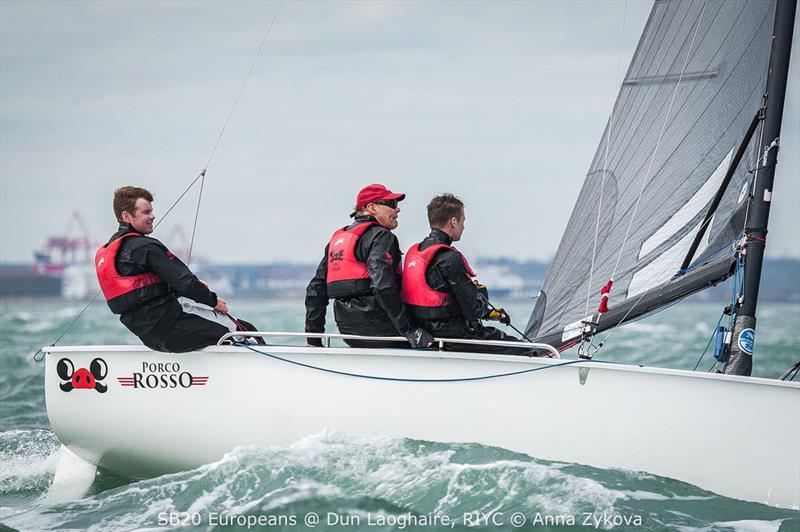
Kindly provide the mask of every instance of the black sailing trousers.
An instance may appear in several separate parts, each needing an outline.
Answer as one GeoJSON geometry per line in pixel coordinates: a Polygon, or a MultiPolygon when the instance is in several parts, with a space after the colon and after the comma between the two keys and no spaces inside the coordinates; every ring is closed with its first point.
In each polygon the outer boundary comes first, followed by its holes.
{"type": "Polygon", "coordinates": [[[181,312],[171,326],[164,326],[160,324],[152,332],[139,336],[143,343],[149,348],[157,351],[166,352],[182,353],[201,349],[208,346],[215,345],[224,334],[230,332],[226,327],[193,314],[181,312]]]}

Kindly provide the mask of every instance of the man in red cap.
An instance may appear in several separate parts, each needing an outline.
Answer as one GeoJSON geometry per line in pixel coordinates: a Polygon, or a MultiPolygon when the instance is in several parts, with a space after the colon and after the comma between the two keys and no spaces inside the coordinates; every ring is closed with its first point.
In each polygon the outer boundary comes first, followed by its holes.
{"type": "MultiPolygon", "coordinates": [[[[334,315],[340,333],[367,336],[405,336],[412,348],[425,348],[433,345],[433,338],[428,332],[412,323],[400,295],[401,269],[401,254],[397,238],[391,231],[398,226],[399,202],[405,198],[405,194],[393,192],[380,183],[365,186],[358,194],[354,211],[349,215],[355,219],[351,224],[335,231],[326,247],[324,256],[306,290],[306,332],[324,332],[326,311],[329,300],[334,299],[334,315]]],[[[348,340],[348,344],[354,347],[402,347],[406,344],[391,342],[348,340]]],[[[309,345],[322,346],[321,339],[308,338],[309,345]]]]}

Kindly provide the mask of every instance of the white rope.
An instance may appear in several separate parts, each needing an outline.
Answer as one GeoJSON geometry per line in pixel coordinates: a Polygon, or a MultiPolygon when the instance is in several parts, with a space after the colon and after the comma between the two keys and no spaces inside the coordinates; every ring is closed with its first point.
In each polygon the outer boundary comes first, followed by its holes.
{"type": "MultiPolygon", "coordinates": [[[[159,221],[155,224],[154,229],[161,223],[174,208],[193,187],[198,181],[202,179],[200,196],[198,200],[197,212],[199,212],[199,203],[202,197],[202,187],[207,169],[221,141],[223,135],[230,121],[245,87],[254,69],[256,63],[261,54],[265,44],[277,17],[284,0],[281,0],[272,19],[266,30],[261,42],[260,46],[253,60],[228,114],[203,169],[184,190],[181,194],[161,217],[159,221]]],[[[196,213],[192,239],[193,243],[197,220],[197,215],[196,213]]]]}
{"type": "MultiPolygon", "coordinates": [[[[593,281],[593,273],[595,265],[598,237],[599,239],[599,226],[601,215],[606,176],[608,165],[609,149],[617,102],[617,95],[621,92],[622,82],[621,80],[618,85],[615,84],[614,100],[612,104],[612,109],[606,139],[600,194],[597,210],[597,215],[591,261],[589,281],[587,287],[586,307],[585,308],[584,316],[588,316],[591,296],[591,289],[593,281]]],[[[618,49],[618,53],[615,70],[615,81],[619,80],[619,68],[624,38],[625,27],[627,12],[628,0],[626,0],[624,8],[622,27],[618,49]]]]}
{"type": "Polygon", "coordinates": [[[628,239],[633,222],[637,213],[641,198],[650,176],[653,164],[665,131],[680,85],[691,56],[692,50],[706,6],[706,2],[704,2],[700,13],[697,20],[697,24],[691,41],[688,48],[685,61],[671,98],[656,144],[649,162],[647,171],[643,179],[639,194],[622,243],[611,278],[615,276],[622,255],[628,239]]]}
{"type": "MultiPolygon", "coordinates": [[[[231,119],[246,85],[248,82],[274,25],[284,0],[280,0],[272,19],[266,30],[261,42],[258,50],[253,60],[236,96],[223,126],[220,132],[204,167],[200,175],[201,179],[200,191],[198,197],[192,232],[187,260],[188,265],[191,261],[193,247],[199,215],[200,206],[202,199],[206,171],[221,141],[223,135],[231,119]]],[[[197,181],[197,177],[190,187],[197,181]]]]}
{"type": "MultiPolygon", "coordinates": [[[[705,1],[699,15],[694,33],[688,49],[686,58],[675,88],[673,92],[671,100],[649,164],[647,172],[643,181],[635,207],[630,220],[628,226],[611,278],[615,276],[623,250],[627,241],[632,223],[635,216],[658,149],[663,136],[677,93],[690,58],[692,50],[706,6],[705,1]]],[[[648,291],[644,291],[625,314],[609,332],[604,339],[599,345],[603,346],[606,342],[627,317],[640,302],[648,291]]]]}
{"type": "MultiPolygon", "coordinates": [[[[154,226],[154,230],[160,224],[188,192],[196,183],[197,181],[202,179],[200,193],[198,200],[190,246],[188,262],[190,262],[200,204],[202,197],[202,189],[207,168],[216,151],[225,130],[230,120],[258,59],[262,51],[280,10],[283,0],[280,0],[278,7],[265,33],[257,53],[243,82],[231,108],[226,120],[219,134],[204,168],[194,179],[154,226]]],[[[55,346],[74,325],[101,293],[99,289],[83,309],[70,324],[66,327],[58,338],[51,346],[55,346]]]]}
{"type": "Polygon", "coordinates": [[[642,299],[647,293],[647,291],[644,291],[635,302],[631,307],[619,321],[608,333],[603,340],[598,345],[602,347],[616,330],[616,329],[620,327],[627,317],[634,309],[638,305],[642,299]]]}
{"type": "Polygon", "coordinates": [[[213,157],[237,105],[247,83],[261,54],[263,49],[281,8],[283,0],[280,0],[275,13],[263,37],[259,48],[252,62],[244,80],[233,103],[226,120],[218,136],[217,140],[203,169],[207,169],[213,157]]]}
{"type": "Polygon", "coordinates": [[[196,209],[193,226],[192,234],[190,242],[186,264],[190,266],[192,254],[195,235],[199,216],[199,212],[203,194],[205,176],[205,172],[203,172],[201,181],[199,194],[196,209]]]}

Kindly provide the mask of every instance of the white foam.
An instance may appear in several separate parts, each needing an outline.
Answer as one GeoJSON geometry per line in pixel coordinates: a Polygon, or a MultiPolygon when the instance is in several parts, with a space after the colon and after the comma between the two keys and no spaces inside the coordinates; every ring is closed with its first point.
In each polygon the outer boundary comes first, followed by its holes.
{"type": "MultiPolygon", "coordinates": [[[[616,513],[615,504],[621,500],[677,500],[681,498],[637,489],[618,491],[584,475],[583,468],[561,463],[549,464],[501,450],[472,445],[427,443],[390,436],[352,436],[332,430],[305,438],[288,447],[263,447],[247,446],[234,449],[218,461],[193,470],[134,483],[62,506],[34,510],[6,521],[9,525],[26,530],[57,528],[70,521],[92,523],[90,530],[129,530],[155,527],[162,512],[224,512],[235,516],[257,511],[275,513],[292,506],[300,506],[321,500],[379,498],[399,507],[439,515],[461,516],[464,512],[507,513],[532,510],[553,515],[580,515],[588,506],[598,513],[616,513]]],[[[633,482],[640,478],[638,473],[618,472],[631,477],[633,482]]]]}
{"type": "MultiPolygon", "coordinates": [[[[362,496],[377,497],[393,503],[439,514],[459,514],[463,511],[496,511],[508,508],[524,508],[532,504],[544,510],[560,513],[577,512],[588,503],[600,509],[610,511],[615,501],[624,498],[624,494],[608,489],[598,482],[562,471],[565,464],[543,464],[534,460],[510,460],[504,459],[478,463],[459,463],[453,461],[459,446],[428,447],[421,441],[409,446],[406,439],[384,435],[353,436],[330,429],[305,438],[284,449],[274,448],[241,447],[226,455],[221,461],[206,467],[227,470],[228,465],[238,463],[238,471],[233,475],[248,475],[254,467],[324,471],[325,482],[304,478],[297,484],[292,477],[286,484],[287,489],[272,491],[259,499],[271,508],[276,508],[310,496],[362,496]],[[427,505],[435,503],[432,508],[420,509],[419,504],[424,500],[427,505]]],[[[219,498],[219,494],[204,494],[203,503],[219,498]]]]}
{"type": "Polygon", "coordinates": [[[745,520],[721,522],[716,522],[712,524],[712,527],[723,527],[732,528],[737,531],[746,532],[777,532],[784,520],[780,518],[780,520],[767,521],[757,520],[745,520]]]}
{"type": "Polygon", "coordinates": [[[688,496],[681,496],[672,494],[668,495],[646,491],[638,490],[631,490],[627,491],[619,491],[626,498],[636,500],[672,501],[684,501],[707,500],[714,498],[713,496],[698,496],[694,495],[688,496]]]}
{"type": "Polygon", "coordinates": [[[707,500],[711,500],[715,498],[714,496],[681,496],[676,495],[669,497],[670,500],[677,501],[692,501],[707,500]]]}
{"type": "Polygon", "coordinates": [[[0,470],[0,492],[10,492],[35,489],[48,485],[56,469],[59,444],[57,439],[50,431],[42,430],[14,430],[0,433],[0,443],[5,450],[0,453],[0,461],[4,465],[0,470]]]}
{"type": "MultiPolygon", "coordinates": [[[[679,525],[673,526],[674,529],[683,532],[714,532],[723,529],[731,529],[737,532],[778,532],[784,519],[771,521],[751,520],[746,520],[719,522],[715,522],[707,526],[697,527],[685,526],[679,525]]],[[[668,512],[686,517],[691,519],[691,516],[678,512],[668,512]]]]}
{"type": "Polygon", "coordinates": [[[61,322],[53,320],[39,320],[34,322],[26,324],[25,327],[25,332],[30,333],[37,333],[49,330],[57,326],[61,322]]]}
{"type": "Polygon", "coordinates": [[[656,493],[638,490],[634,491],[621,491],[620,493],[626,497],[624,498],[639,500],[652,500],[661,501],[670,500],[671,497],[664,495],[656,493]]]}

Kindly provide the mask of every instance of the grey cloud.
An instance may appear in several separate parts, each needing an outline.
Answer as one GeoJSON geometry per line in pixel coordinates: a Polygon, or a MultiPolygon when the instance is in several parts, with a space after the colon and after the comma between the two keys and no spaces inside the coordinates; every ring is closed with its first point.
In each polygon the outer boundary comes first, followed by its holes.
{"type": "MultiPolygon", "coordinates": [[[[612,105],[624,2],[285,2],[266,46],[209,169],[195,246],[203,254],[220,261],[316,260],[331,230],[344,223],[358,188],[377,181],[408,193],[398,233],[404,246],[422,237],[426,230],[424,207],[431,195],[449,190],[463,197],[468,205],[468,227],[462,247],[468,253],[545,259],[553,255],[612,105]],[[516,243],[522,231],[534,232],[533,245],[516,243]]],[[[111,233],[110,194],[117,185],[137,183],[154,190],[161,214],[203,167],[277,3],[233,2],[4,2],[0,3],[0,259],[25,261],[46,236],[60,232],[74,208],[82,211],[95,241],[111,233]]],[[[797,206],[783,197],[797,195],[797,154],[781,153],[769,252],[799,256],[797,206]]],[[[621,77],[649,10],[649,3],[631,2],[628,8],[621,77]]],[[[196,190],[158,229],[163,237],[178,223],[191,228],[196,190]]],[[[787,102],[785,140],[797,146],[797,84],[787,102]]]]}

